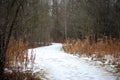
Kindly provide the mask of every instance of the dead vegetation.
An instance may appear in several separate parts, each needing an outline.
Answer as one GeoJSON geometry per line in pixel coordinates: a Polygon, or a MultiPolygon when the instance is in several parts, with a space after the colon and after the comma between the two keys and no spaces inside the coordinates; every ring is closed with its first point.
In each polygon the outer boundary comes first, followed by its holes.
{"type": "Polygon", "coordinates": [[[5,67],[9,69],[14,69],[12,68],[17,69],[19,70],[20,68],[27,67],[27,64],[25,64],[28,62],[28,49],[26,44],[19,41],[20,42],[10,42],[9,46],[7,50],[6,57],[6,63],[5,67]],[[27,62],[25,63],[23,62],[27,62]]]}
{"type": "Polygon", "coordinates": [[[31,51],[31,55],[30,52],[28,55],[28,45],[22,41],[14,41],[16,42],[11,41],[8,47],[6,55],[6,59],[5,70],[5,74],[4,72],[5,76],[4,75],[5,80],[41,80],[39,79],[41,78],[37,79],[36,77],[32,72],[33,69],[32,69],[34,66],[35,55],[33,53],[35,52],[31,51]],[[28,65],[30,66],[32,67],[28,67],[28,65]]]}
{"type": "Polygon", "coordinates": [[[106,62],[108,58],[108,63],[111,64],[120,64],[120,40],[113,38],[108,38],[110,39],[106,38],[101,38],[96,41],[98,42],[95,42],[94,38],[92,39],[91,40],[88,36],[85,40],[81,41],[80,39],[74,40],[69,39],[65,42],[63,47],[66,52],[73,54],[85,55],[86,56],[91,57],[93,58],[91,59],[96,58],[96,60],[99,60],[104,62],[106,59],[106,62]]]}

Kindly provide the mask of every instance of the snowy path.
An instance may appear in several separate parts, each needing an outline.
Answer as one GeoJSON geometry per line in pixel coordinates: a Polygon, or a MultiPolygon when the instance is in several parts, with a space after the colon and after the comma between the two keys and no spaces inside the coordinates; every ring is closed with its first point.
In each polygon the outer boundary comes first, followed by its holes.
{"type": "MultiPolygon", "coordinates": [[[[62,44],[52,44],[54,45],[44,47],[36,48],[34,50],[36,54],[35,67],[35,69],[34,69],[36,72],[40,70],[41,69],[45,70],[49,74],[46,74],[46,76],[48,79],[49,80],[115,80],[115,77],[111,75],[113,74],[107,72],[103,69],[102,68],[91,65],[90,64],[86,62],[86,60],[82,58],[78,58],[77,56],[72,56],[74,55],[67,54],[63,51],[61,50],[62,46],[62,44]]],[[[45,80],[47,79],[42,79],[45,80]]]]}

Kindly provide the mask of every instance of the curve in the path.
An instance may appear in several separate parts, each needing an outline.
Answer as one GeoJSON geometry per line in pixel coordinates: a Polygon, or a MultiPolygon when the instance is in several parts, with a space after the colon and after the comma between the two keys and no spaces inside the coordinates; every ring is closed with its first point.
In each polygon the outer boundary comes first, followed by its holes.
{"type": "Polygon", "coordinates": [[[103,69],[102,68],[90,65],[88,64],[90,63],[86,63],[86,62],[83,58],[79,58],[76,56],[71,55],[66,53],[63,51],[62,50],[62,44],[52,44],[52,45],[44,47],[42,47],[34,49],[35,53],[36,53],[35,66],[35,68],[36,66],[38,71],[38,69],[42,69],[46,71],[47,71],[48,75],[45,76],[50,80],[115,80],[115,75],[114,77],[111,73],[107,72],[103,69]]]}

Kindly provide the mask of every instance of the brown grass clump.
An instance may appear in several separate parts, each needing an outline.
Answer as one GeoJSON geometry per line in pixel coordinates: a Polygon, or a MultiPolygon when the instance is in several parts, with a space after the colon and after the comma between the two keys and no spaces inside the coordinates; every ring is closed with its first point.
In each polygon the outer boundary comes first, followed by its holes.
{"type": "Polygon", "coordinates": [[[32,73],[32,69],[34,66],[35,55],[33,53],[35,52],[31,51],[31,55],[30,52],[28,57],[28,45],[22,41],[18,41],[12,42],[12,40],[9,44],[6,55],[5,71],[5,75],[6,79],[4,80],[24,80],[25,78],[29,78],[25,80],[37,80],[32,78],[34,78],[34,75],[32,73]],[[28,65],[31,65],[31,68],[28,67],[28,65]]]}
{"type": "Polygon", "coordinates": [[[85,55],[89,57],[90,55],[90,57],[94,55],[96,55],[93,57],[96,57],[98,59],[103,60],[105,59],[105,55],[110,55],[114,57],[114,60],[110,61],[111,64],[115,64],[119,62],[120,60],[120,40],[112,38],[106,39],[108,38],[102,38],[97,40],[99,41],[95,42],[94,38],[92,39],[91,40],[88,36],[85,40],[81,41],[80,39],[74,40],[72,40],[68,39],[64,44],[63,49],[67,52],[72,54],[76,54],[85,55]]]}
{"type": "Polygon", "coordinates": [[[28,48],[26,44],[20,41],[18,42],[10,42],[10,43],[7,50],[6,57],[6,63],[5,67],[9,69],[17,69],[15,70],[19,69],[18,70],[21,68],[22,69],[26,67],[27,67],[28,57],[28,48]]]}

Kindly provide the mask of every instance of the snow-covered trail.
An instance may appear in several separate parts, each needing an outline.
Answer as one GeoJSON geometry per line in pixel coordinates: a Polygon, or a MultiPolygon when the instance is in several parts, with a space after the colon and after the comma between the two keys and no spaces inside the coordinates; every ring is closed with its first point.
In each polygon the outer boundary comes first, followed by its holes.
{"type": "MultiPolygon", "coordinates": [[[[67,54],[63,51],[62,50],[62,44],[56,43],[54,44],[53,44],[49,46],[44,47],[36,48],[34,50],[36,54],[35,64],[35,68],[34,71],[36,72],[40,70],[41,69],[45,70],[49,74],[46,74],[46,76],[48,79],[49,80],[115,80],[115,75],[114,77],[111,73],[107,72],[103,69],[102,68],[91,65],[87,62],[86,61],[85,59],[77,57],[78,56],[72,56],[74,55],[67,54]]],[[[45,79],[44,79],[42,80],[47,80],[45,79]]]]}

